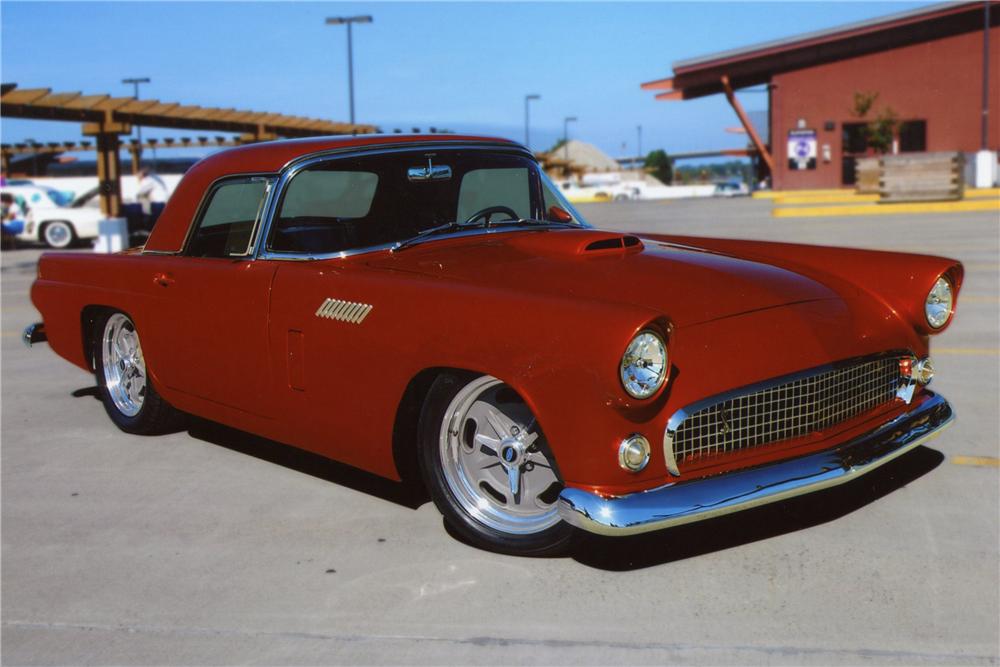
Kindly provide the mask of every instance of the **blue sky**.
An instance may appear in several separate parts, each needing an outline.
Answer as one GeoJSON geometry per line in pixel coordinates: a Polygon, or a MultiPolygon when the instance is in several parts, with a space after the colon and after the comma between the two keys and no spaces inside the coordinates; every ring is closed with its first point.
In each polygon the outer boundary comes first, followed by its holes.
{"type": "MultiPolygon", "coordinates": [[[[49,87],[59,91],[131,94],[119,81],[126,76],[150,76],[153,82],[142,89],[144,98],[347,120],[346,29],[323,24],[326,16],[372,14],[374,24],[355,26],[356,119],[388,129],[435,126],[509,136],[523,141],[523,96],[529,92],[543,95],[532,107],[532,148],[545,149],[562,135],[562,118],[578,116],[570,135],[594,143],[615,156],[636,151],[636,125],[643,125],[643,151],[661,147],[673,152],[742,147],[746,139],[723,131],[739,123],[722,96],[684,102],[655,102],[651,93],[639,90],[640,82],[667,76],[676,60],[910,9],[927,3],[900,2],[746,3],[333,3],[306,2],[236,3],[54,3],[1,1],[0,6],[0,79],[27,87],[49,87]]],[[[0,127],[3,141],[78,139],[78,125],[6,119],[0,127]]],[[[748,93],[741,96],[747,110],[765,109],[765,95],[748,93]]],[[[179,136],[177,131],[161,131],[161,136],[179,136]]]]}

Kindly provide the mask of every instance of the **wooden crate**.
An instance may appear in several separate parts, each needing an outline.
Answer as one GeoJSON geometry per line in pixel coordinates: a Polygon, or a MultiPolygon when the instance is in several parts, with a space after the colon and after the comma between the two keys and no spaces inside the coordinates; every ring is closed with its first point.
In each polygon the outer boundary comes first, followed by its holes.
{"type": "Polygon", "coordinates": [[[855,189],[858,194],[878,194],[880,191],[880,181],[881,169],[879,157],[865,157],[863,158],[856,158],[856,178],[855,189]]]}
{"type": "Polygon", "coordinates": [[[964,155],[956,152],[939,152],[935,153],[918,153],[899,155],[888,155],[880,157],[880,203],[961,200],[964,194],[964,155]]]}

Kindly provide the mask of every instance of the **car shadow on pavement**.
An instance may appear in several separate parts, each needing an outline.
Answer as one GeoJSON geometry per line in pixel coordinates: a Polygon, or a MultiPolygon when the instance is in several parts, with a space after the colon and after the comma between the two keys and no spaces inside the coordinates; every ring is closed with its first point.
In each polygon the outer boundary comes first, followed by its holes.
{"type": "Polygon", "coordinates": [[[395,482],[313,453],[203,419],[190,417],[187,431],[190,436],[222,447],[266,461],[413,509],[417,509],[429,499],[418,485],[402,482],[395,482]]]}
{"type": "Polygon", "coordinates": [[[945,458],[939,451],[920,446],[908,454],[846,484],[822,491],[708,520],[641,535],[621,538],[610,538],[587,534],[581,536],[570,555],[583,565],[609,571],[630,571],[664,564],[731,548],[815,526],[841,518],[905,486],[939,466],[945,458]]]}
{"type": "MultiPolygon", "coordinates": [[[[191,437],[278,465],[413,509],[417,509],[430,499],[424,490],[416,484],[392,481],[313,453],[190,415],[185,426],[179,430],[186,431],[191,437]]],[[[100,401],[100,394],[96,386],[75,389],[71,394],[75,398],[92,397],[100,401]]]]}

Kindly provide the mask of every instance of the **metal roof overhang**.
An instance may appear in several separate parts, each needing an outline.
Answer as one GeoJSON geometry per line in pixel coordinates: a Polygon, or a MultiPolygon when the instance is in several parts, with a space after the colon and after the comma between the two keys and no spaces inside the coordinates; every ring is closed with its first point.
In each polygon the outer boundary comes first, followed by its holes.
{"type": "MultiPolygon", "coordinates": [[[[726,92],[721,77],[728,76],[733,90],[768,83],[774,74],[808,67],[866,54],[982,29],[984,2],[943,3],[875,19],[680,61],[673,64],[673,77],[659,79],[642,84],[642,89],[660,91],[655,99],[672,100],[691,99],[726,92]]],[[[1000,25],[1000,13],[997,0],[991,0],[990,26],[1000,25]]]]}

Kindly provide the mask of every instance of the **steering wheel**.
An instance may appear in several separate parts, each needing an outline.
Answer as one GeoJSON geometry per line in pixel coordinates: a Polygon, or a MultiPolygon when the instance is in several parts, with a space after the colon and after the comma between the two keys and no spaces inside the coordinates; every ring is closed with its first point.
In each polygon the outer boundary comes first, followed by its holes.
{"type": "Polygon", "coordinates": [[[466,219],[463,224],[469,224],[481,218],[485,218],[485,223],[489,225],[494,214],[502,213],[508,215],[511,220],[517,220],[521,217],[512,209],[506,206],[500,205],[496,205],[481,209],[466,219]]]}

